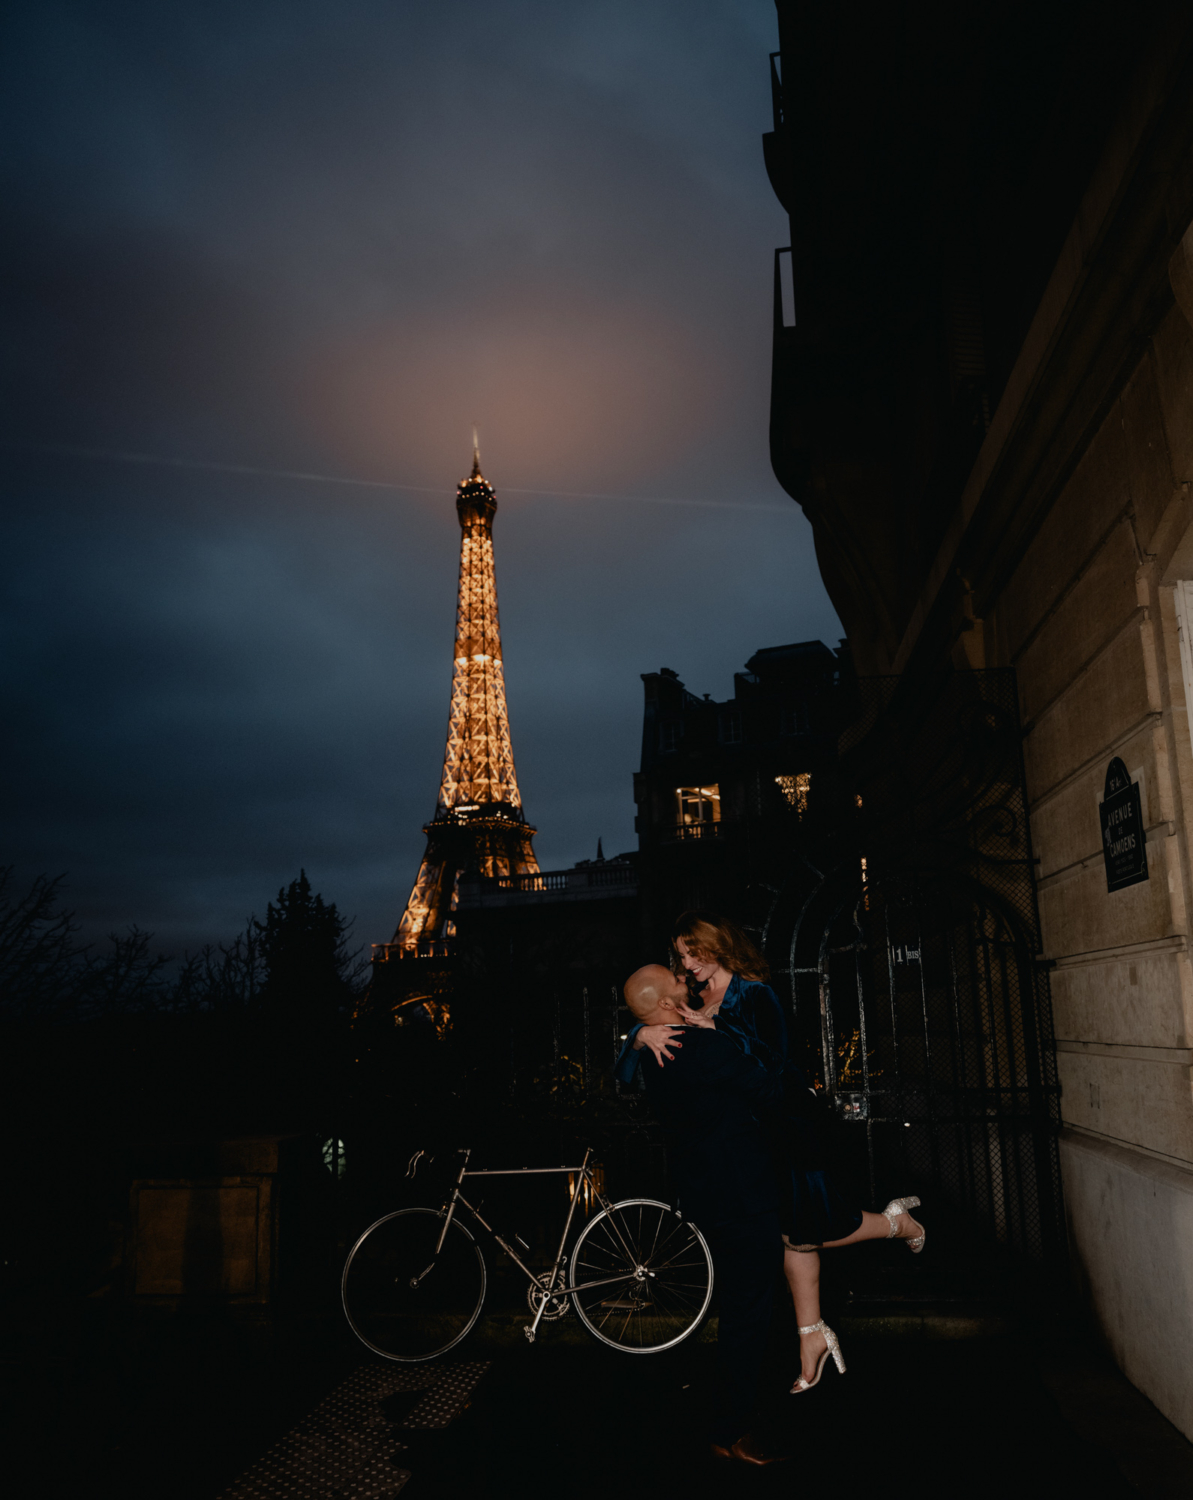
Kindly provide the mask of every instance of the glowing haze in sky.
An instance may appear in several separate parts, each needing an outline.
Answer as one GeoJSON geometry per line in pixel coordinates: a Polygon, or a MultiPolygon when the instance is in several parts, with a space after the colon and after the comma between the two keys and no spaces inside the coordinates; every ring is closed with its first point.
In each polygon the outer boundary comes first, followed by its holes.
{"type": "Polygon", "coordinates": [[[469,471],[472,423],[498,500],[495,545],[513,742],[521,789],[544,869],[634,846],[631,777],[640,756],[641,672],[672,666],[694,691],[729,696],[733,672],[758,647],[840,633],[816,571],[808,525],[772,479],[766,447],[772,250],[788,233],[763,171],[760,136],[770,123],[767,53],[777,45],[770,1],[523,0],[166,5],[40,1],[6,8],[0,49],[3,126],[3,519],[6,850],[21,875],[69,870],[70,898],[91,934],[137,921],[169,951],[229,936],[304,865],[316,887],[356,918],[361,941],[387,940],[408,894],[435,802],[448,710],[459,533],[453,487],[469,471]],[[412,486],[372,489],[284,477],[303,472],[412,486]],[[123,463],[99,454],[157,455],[169,464],[123,463]]]}

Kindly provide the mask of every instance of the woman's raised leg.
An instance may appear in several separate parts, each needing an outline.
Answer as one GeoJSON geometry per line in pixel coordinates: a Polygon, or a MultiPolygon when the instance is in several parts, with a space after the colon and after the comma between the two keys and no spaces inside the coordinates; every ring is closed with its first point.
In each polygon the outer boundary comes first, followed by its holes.
{"type": "MultiPolygon", "coordinates": [[[[862,1211],[862,1225],[848,1237],[832,1241],[826,1241],[823,1248],[836,1248],[871,1240],[891,1237],[891,1222],[884,1214],[862,1211]]],[[[896,1233],[893,1237],[901,1239],[913,1239],[923,1234],[923,1228],[908,1213],[902,1212],[895,1220],[896,1233]]]]}

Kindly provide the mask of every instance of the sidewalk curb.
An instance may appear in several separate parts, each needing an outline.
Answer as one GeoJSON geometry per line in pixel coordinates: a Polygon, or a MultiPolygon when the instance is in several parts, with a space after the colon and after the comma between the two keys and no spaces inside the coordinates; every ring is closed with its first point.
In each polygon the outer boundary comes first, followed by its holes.
{"type": "Polygon", "coordinates": [[[950,1340],[1001,1337],[1012,1332],[1012,1320],[1004,1314],[988,1312],[966,1314],[929,1311],[894,1313],[846,1313],[837,1317],[837,1331],[859,1337],[914,1338],[929,1340],[950,1340]]]}
{"type": "MultiPolygon", "coordinates": [[[[929,1310],[906,1310],[893,1313],[884,1312],[862,1313],[854,1311],[838,1314],[834,1320],[836,1331],[843,1336],[935,1340],[952,1340],[1003,1337],[1012,1331],[1012,1320],[1004,1314],[989,1311],[948,1313],[929,1310]]],[[[492,1313],[483,1317],[467,1341],[470,1347],[509,1348],[527,1343],[524,1331],[531,1321],[529,1313],[492,1313]]],[[[536,1342],[575,1345],[592,1345],[598,1343],[572,1313],[560,1320],[540,1325],[536,1342]]],[[[717,1337],[718,1319],[714,1314],[687,1343],[714,1343],[717,1337]]]]}

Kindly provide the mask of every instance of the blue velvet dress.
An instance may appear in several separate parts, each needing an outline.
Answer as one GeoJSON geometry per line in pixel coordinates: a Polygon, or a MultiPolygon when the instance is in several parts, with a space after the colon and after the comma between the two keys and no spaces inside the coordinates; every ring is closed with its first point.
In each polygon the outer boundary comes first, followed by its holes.
{"type": "MultiPolygon", "coordinates": [[[[760,1117],[771,1138],[780,1185],[780,1216],[783,1235],[793,1245],[815,1245],[847,1237],[862,1224],[861,1210],[848,1203],[837,1189],[827,1168],[818,1129],[816,1097],[804,1072],[788,1059],[787,1029],[782,1011],[771,987],[734,974],[715,1020],[715,1027],[770,1073],[782,1072],[784,1084],[783,1104],[760,1117]]],[[[615,1077],[623,1083],[632,1083],[643,1055],[632,1047],[639,1025],[630,1031],[615,1069],[615,1077]]]]}

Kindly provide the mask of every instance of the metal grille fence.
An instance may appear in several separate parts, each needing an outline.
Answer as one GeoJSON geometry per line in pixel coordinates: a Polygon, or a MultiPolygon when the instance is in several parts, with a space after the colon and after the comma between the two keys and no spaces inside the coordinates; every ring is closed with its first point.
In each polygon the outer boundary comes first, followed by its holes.
{"type": "Polygon", "coordinates": [[[1025,806],[1014,678],[1011,672],[956,673],[932,702],[901,706],[891,678],[859,682],[858,722],[845,765],[863,791],[817,851],[801,862],[775,905],[764,939],[777,970],[789,978],[796,1054],[825,1090],[837,1120],[844,1168],[870,1207],[879,1208],[890,1193],[932,1189],[985,1224],[997,1239],[1034,1260],[1055,1261],[1064,1254],[1057,1139],[1059,1109],[1047,974],[1040,961],[1032,860],[1025,806]]]}

